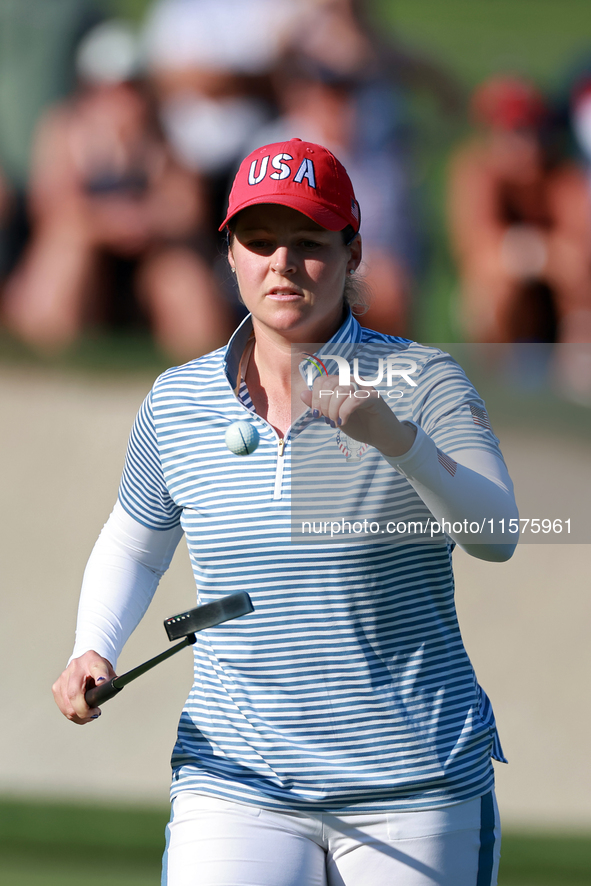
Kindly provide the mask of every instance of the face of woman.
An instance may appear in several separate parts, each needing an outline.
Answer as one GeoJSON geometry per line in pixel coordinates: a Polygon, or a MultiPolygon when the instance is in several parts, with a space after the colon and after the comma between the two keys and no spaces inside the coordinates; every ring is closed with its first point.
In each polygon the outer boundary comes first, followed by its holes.
{"type": "Polygon", "coordinates": [[[361,259],[360,237],[349,246],[344,245],[341,232],[328,231],[298,211],[281,205],[263,204],[243,209],[238,215],[228,259],[235,271],[242,299],[253,316],[253,321],[292,342],[309,342],[326,341],[342,323],[344,304],[343,290],[347,273],[357,268],[361,259]]]}

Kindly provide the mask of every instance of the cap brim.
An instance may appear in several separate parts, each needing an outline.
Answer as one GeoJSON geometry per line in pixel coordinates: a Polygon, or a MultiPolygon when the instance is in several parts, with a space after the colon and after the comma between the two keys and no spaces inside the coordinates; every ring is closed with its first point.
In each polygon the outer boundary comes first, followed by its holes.
{"type": "Polygon", "coordinates": [[[221,232],[235,216],[244,209],[254,205],[269,204],[282,205],[287,206],[300,212],[326,229],[332,231],[339,231],[352,224],[350,220],[344,218],[328,208],[306,198],[289,195],[269,194],[262,197],[258,197],[242,203],[239,207],[235,208],[228,214],[219,228],[221,232]]]}

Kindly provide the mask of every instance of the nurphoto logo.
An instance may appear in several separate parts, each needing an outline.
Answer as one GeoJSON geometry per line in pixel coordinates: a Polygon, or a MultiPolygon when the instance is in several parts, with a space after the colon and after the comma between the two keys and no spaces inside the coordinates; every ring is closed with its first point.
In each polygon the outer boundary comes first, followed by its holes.
{"type": "MultiPolygon", "coordinates": [[[[335,362],[338,369],[339,387],[348,387],[355,386],[358,390],[345,392],[341,395],[359,398],[367,398],[371,396],[371,392],[367,388],[374,387],[381,384],[385,377],[387,389],[386,397],[396,399],[402,398],[404,392],[393,387],[395,378],[402,379],[413,388],[418,385],[411,377],[417,370],[417,365],[415,361],[402,358],[396,354],[390,354],[385,357],[378,357],[376,374],[373,378],[361,377],[359,366],[359,358],[354,357],[352,368],[350,362],[341,355],[330,354],[324,355],[321,360],[317,355],[304,353],[307,364],[306,373],[306,379],[308,386],[312,386],[315,379],[315,372],[323,376],[330,376],[326,363],[331,360],[335,362]]],[[[320,395],[331,395],[335,392],[331,390],[325,391],[321,390],[320,395]]],[[[377,394],[381,397],[381,392],[377,390],[377,394]]]]}

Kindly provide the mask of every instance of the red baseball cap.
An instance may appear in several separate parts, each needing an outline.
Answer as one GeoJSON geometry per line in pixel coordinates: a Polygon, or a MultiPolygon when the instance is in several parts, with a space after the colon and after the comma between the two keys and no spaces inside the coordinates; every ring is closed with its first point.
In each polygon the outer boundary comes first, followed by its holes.
{"type": "Polygon", "coordinates": [[[360,224],[360,209],[349,177],[344,167],[330,151],[319,145],[294,138],[288,141],[271,144],[258,148],[243,160],[234,180],[230,195],[227,215],[219,229],[221,231],[238,212],[250,206],[267,203],[284,205],[297,210],[328,230],[339,231],[350,225],[357,234],[360,224]]]}

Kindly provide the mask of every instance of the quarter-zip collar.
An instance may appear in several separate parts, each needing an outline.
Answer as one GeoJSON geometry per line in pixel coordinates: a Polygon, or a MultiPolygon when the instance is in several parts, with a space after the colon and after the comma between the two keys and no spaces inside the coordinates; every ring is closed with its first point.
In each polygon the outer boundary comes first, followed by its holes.
{"type": "MultiPolygon", "coordinates": [[[[314,348],[313,354],[321,358],[330,354],[332,345],[339,345],[338,354],[347,359],[355,352],[356,346],[362,341],[362,328],[348,308],[342,325],[327,343],[310,345],[314,348]]],[[[235,331],[228,343],[224,360],[224,370],[231,387],[235,389],[239,381],[238,377],[241,358],[247,343],[253,331],[252,316],[249,314],[235,331]]]]}

